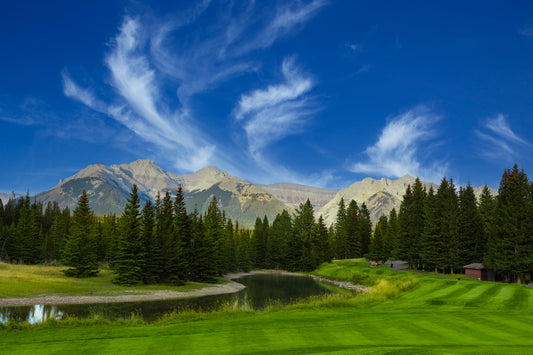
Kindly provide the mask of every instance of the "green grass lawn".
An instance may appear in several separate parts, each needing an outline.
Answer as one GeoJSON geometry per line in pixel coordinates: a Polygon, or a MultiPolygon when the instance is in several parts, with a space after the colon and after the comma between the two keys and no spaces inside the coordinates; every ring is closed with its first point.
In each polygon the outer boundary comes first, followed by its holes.
{"type": "Polygon", "coordinates": [[[61,266],[27,265],[17,265],[2,263],[0,261],[0,298],[12,298],[50,296],[110,296],[124,294],[143,294],[151,290],[173,290],[183,292],[199,289],[208,286],[205,284],[189,283],[183,286],[161,285],[139,285],[132,287],[125,287],[114,284],[110,281],[115,277],[111,270],[107,269],[100,270],[99,274],[95,277],[83,278],[78,278],[66,277],[62,271],[67,267],[61,266]]]}
{"type": "Polygon", "coordinates": [[[533,289],[513,284],[501,284],[469,280],[457,280],[393,271],[386,267],[371,267],[360,261],[339,261],[322,267],[314,273],[331,277],[339,274],[341,279],[361,279],[372,287],[370,293],[353,297],[345,294],[333,295],[282,308],[274,308],[266,312],[225,311],[216,313],[169,317],[164,321],[149,325],[120,324],[85,326],[34,327],[24,330],[0,330],[0,354],[49,353],[150,353],[261,354],[279,353],[302,354],[316,353],[407,354],[528,354],[533,352],[533,289]]]}

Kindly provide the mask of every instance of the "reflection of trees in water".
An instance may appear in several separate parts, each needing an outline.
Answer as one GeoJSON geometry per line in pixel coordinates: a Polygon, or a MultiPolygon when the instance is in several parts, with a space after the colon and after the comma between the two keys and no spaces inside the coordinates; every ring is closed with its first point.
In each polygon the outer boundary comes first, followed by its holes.
{"type": "Polygon", "coordinates": [[[0,307],[0,323],[5,324],[11,319],[14,319],[19,322],[26,321],[31,324],[40,323],[45,321],[50,318],[61,319],[63,318],[63,313],[57,306],[51,305],[35,305],[33,306],[0,307]]]}

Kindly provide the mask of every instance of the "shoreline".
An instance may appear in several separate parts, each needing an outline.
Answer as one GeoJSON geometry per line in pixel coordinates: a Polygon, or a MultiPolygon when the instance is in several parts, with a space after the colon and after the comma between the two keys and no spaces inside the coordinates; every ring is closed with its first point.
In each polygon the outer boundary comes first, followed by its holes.
{"type": "MultiPolygon", "coordinates": [[[[339,287],[360,292],[368,292],[368,288],[360,285],[354,285],[348,282],[344,282],[325,278],[319,276],[296,272],[292,272],[280,270],[254,270],[247,272],[232,273],[222,276],[230,282],[223,284],[219,284],[192,291],[183,292],[168,290],[160,290],[138,295],[96,296],[48,296],[29,298],[0,298],[0,306],[21,306],[67,304],[80,304],[113,303],[151,301],[175,299],[198,297],[236,293],[246,288],[246,286],[232,280],[248,276],[260,274],[274,274],[294,276],[307,276],[312,278],[317,281],[332,284],[339,287]]],[[[134,292],[137,290],[133,289],[124,292],[134,292]]]]}
{"type": "Polygon", "coordinates": [[[136,295],[98,296],[49,296],[29,298],[0,298],[0,306],[24,306],[40,304],[41,305],[68,304],[84,304],[107,303],[135,302],[144,301],[152,301],[184,298],[208,296],[234,293],[243,290],[246,286],[231,280],[229,283],[210,286],[197,290],[185,292],[174,291],[170,290],[160,290],[151,292],[146,294],[136,295]]]}

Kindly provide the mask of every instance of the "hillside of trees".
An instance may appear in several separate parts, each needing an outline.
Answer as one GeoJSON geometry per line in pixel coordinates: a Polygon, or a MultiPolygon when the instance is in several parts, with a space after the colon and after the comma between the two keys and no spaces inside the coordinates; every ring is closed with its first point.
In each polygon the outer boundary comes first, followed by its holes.
{"type": "Polygon", "coordinates": [[[365,257],[375,260],[401,259],[408,262],[411,268],[441,272],[462,272],[465,264],[481,262],[510,281],[522,282],[529,281],[533,272],[533,187],[525,173],[516,167],[504,171],[497,197],[492,196],[486,187],[478,202],[471,186],[456,188],[452,180],[443,179],[437,191],[425,189],[419,179],[407,188],[399,211],[392,210],[389,216],[383,216],[373,228],[366,204],[359,205],[353,200],[346,204],[341,200],[335,224],[327,228],[321,216],[316,221],[311,202],[302,203],[293,215],[284,210],[271,221],[266,217],[257,219],[252,230],[240,228],[238,222],[227,218],[214,197],[205,214],[186,210],[182,188],[172,197],[169,192],[141,206],[136,185],[132,190],[122,215],[94,216],[85,192],[80,196],[77,207],[72,212],[67,208],[61,210],[55,202],[44,205],[27,197],[11,200],[4,206],[0,203],[0,260],[5,262],[31,264],[60,264],[70,267],[64,271],[69,276],[84,277],[96,275],[100,266],[110,266],[116,273],[115,282],[123,285],[163,283],[182,283],[188,281],[210,282],[225,273],[259,268],[310,271],[327,260],[365,257]]]}

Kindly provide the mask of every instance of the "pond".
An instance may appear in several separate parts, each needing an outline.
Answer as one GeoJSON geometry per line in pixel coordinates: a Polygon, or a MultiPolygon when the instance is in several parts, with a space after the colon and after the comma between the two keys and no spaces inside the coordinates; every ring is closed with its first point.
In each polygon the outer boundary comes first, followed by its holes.
{"type": "Polygon", "coordinates": [[[9,319],[13,318],[19,321],[27,321],[31,324],[42,322],[49,318],[60,319],[68,315],[80,318],[87,318],[99,316],[111,320],[123,318],[128,318],[133,314],[139,315],[147,322],[153,322],[164,314],[182,309],[209,310],[215,310],[228,303],[257,310],[262,310],[271,303],[290,304],[300,299],[312,296],[326,294],[331,292],[319,283],[309,277],[277,274],[257,274],[240,278],[234,280],[245,285],[245,289],[236,293],[221,295],[169,300],[116,303],[79,304],[55,305],[13,306],[0,306],[0,323],[6,324],[9,319]]]}

